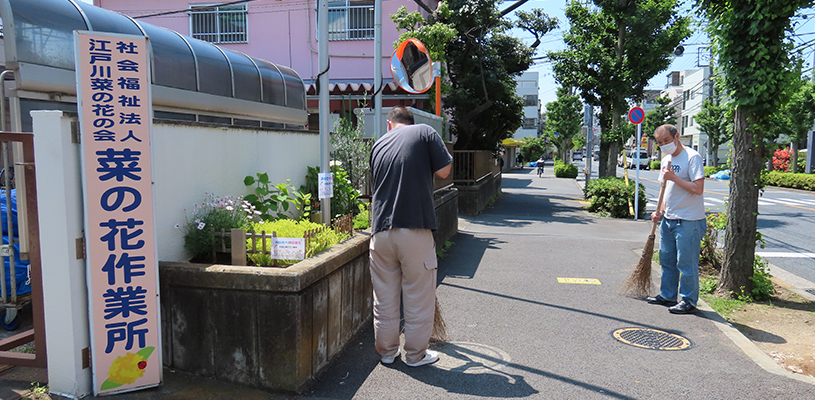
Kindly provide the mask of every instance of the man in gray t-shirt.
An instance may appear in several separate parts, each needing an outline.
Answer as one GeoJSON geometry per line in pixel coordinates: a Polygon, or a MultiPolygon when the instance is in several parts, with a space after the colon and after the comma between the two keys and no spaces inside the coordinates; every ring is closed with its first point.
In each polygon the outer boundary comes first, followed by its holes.
{"type": "Polygon", "coordinates": [[[412,112],[404,107],[393,107],[388,116],[388,132],[375,142],[371,155],[372,189],[372,236],[370,244],[370,266],[374,295],[374,315],[375,345],[383,363],[390,364],[399,356],[400,314],[400,296],[404,307],[405,329],[405,363],[413,367],[429,364],[438,360],[438,352],[427,350],[434,323],[436,271],[437,263],[432,232],[437,229],[433,193],[433,176],[444,178],[450,174],[452,158],[438,133],[426,124],[414,125],[412,112]]]}
{"type": "Polygon", "coordinates": [[[672,125],[661,125],[655,132],[655,137],[661,149],[667,155],[662,159],[660,181],[666,181],[662,207],[654,212],[651,217],[654,223],[660,223],[660,263],[662,267],[660,294],[647,299],[648,303],[670,306],[669,311],[675,314],[686,314],[695,312],[699,294],[698,272],[701,241],[706,229],[706,221],[703,197],[705,176],[701,157],[697,151],[682,145],[676,128],[672,125]],[[677,293],[680,297],[680,302],[676,301],[677,293]]]}

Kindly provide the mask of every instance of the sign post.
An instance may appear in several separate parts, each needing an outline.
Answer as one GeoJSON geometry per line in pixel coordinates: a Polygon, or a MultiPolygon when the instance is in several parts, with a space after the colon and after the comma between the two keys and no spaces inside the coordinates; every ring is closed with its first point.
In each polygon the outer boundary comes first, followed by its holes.
{"type": "Polygon", "coordinates": [[[635,221],[638,220],[639,208],[639,177],[640,165],[641,143],[641,123],[644,121],[645,113],[643,109],[639,107],[634,107],[628,112],[629,119],[633,124],[637,125],[637,131],[636,146],[634,147],[636,164],[635,194],[634,205],[634,217],[635,221]]]}
{"type": "Polygon", "coordinates": [[[93,391],[95,395],[130,391],[160,385],[162,370],[157,257],[152,186],[151,143],[152,111],[150,85],[150,59],[148,37],[83,31],[74,31],[78,107],[81,133],[83,197],[85,210],[85,229],[86,261],[92,361],[93,391]]]}

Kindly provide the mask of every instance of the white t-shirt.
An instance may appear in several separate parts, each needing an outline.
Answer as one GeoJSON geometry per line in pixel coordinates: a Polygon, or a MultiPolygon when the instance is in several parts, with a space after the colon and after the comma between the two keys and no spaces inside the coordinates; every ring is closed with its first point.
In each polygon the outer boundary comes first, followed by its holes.
{"type": "MultiPolygon", "coordinates": [[[[668,219],[697,220],[705,219],[705,213],[703,195],[697,195],[689,192],[675,184],[672,180],[666,183],[664,198],[664,217],[668,219]]],[[[671,161],[671,167],[676,175],[681,179],[692,182],[705,177],[702,159],[699,153],[691,148],[685,146],[683,151],[677,156],[666,155],[661,162],[661,172],[671,161]]],[[[661,183],[664,179],[662,171],[659,178],[661,183]]]]}

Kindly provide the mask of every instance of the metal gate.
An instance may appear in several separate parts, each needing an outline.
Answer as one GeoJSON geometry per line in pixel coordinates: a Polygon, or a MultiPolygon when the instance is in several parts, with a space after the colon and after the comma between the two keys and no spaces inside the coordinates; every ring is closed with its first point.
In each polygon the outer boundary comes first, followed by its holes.
{"type": "MultiPolygon", "coordinates": [[[[8,149],[15,145],[19,151],[15,151],[14,168],[18,203],[20,227],[19,229],[22,254],[27,256],[30,263],[30,296],[23,297],[16,294],[16,285],[11,285],[10,293],[6,293],[5,264],[0,269],[3,283],[0,299],[0,307],[15,310],[29,302],[32,307],[34,328],[0,341],[0,364],[34,367],[46,367],[46,350],[39,234],[33,140],[33,133],[18,133],[0,132],[0,143],[2,143],[5,176],[3,181],[10,182],[10,155],[8,149]],[[8,351],[19,346],[34,341],[34,354],[8,351]]],[[[3,256],[9,257],[11,266],[8,278],[14,282],[14,261],[15,253],[13,229],[11,229],[11,203],[7,200],[8,246],[3,246],[3,256]]],[[[5,193],[11,192],[11,185],[7,183],[5,193]]]]}

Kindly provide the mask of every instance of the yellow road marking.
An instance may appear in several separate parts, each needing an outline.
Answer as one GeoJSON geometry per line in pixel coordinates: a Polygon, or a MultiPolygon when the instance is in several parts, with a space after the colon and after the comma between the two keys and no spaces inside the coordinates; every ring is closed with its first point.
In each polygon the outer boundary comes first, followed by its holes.
{"type": "Polygon", "coordinates": [[[559,283],[580,284],[584,284],[601,285],[600,281],[598,279],[578,278],[562,278],[558,277],[557,280],[559,283]]]}

